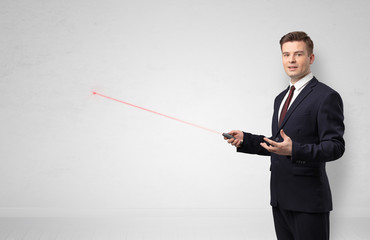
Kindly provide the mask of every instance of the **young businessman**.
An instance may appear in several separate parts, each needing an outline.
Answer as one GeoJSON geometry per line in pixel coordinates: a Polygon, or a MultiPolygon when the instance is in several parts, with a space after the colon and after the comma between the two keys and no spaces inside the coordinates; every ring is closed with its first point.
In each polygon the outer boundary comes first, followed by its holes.
{"type": "Polygon", "coordinates": [[[332,209],[331,192],[325,168],[327,162],[340,158],[344,154],[345,146],[343,137],[344,131],[343,103],[339,94],[328,86],[318,81],[311,72],[310,67],[315,59],[313,52],[313,42],[305,32],[292,32],[283,36],[280,41],[284,70],[290,78],[290,86],[275,98],[272,122],[272,137],[268,138],[263,136],[235,130],[229,132],[235,139],[228,139],[229,143],[237,147],[238,152],[271,156],[271,181],[270,185],[271,199],[276,235],[278,240],[329,240],[329,213],[332,209]]]}

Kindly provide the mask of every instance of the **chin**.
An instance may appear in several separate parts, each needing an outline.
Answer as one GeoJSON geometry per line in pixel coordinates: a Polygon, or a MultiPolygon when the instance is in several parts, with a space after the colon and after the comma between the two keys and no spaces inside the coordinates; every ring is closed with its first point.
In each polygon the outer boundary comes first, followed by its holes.
{"type": "Polygon", "coordinates": [[[300,75],[290,73],[286,74],[291,78],[296,78],[300,75]]]}

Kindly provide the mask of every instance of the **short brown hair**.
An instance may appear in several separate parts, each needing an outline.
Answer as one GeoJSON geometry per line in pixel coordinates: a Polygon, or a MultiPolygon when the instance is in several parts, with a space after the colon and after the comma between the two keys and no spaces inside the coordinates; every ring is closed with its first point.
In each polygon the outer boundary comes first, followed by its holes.
{"type": "Polygon", "coordinates": [[[298,41],[304,41],[306,44],[308,53],[310,56],[313,52],[314,45],[312,40],[311,39],[305,32],[301,31],[294,31],[296,32],[291,32],[285,35],[280,39],[280,45],[282,50],[282,45],[287,42],[298,41]]]}

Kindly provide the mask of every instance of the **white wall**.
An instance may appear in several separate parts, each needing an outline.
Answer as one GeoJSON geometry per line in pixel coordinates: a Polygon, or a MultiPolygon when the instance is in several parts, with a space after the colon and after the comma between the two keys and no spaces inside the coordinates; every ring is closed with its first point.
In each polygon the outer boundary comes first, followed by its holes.
{"type": "Polygon", "coordinates": [[[369,74],[370,2],[363,0],[294,1],[290,0],[273,1],[265,0],[252,1],[238,0],[125,1],[113,0],[36,1],[4,0],[0,2],[0,203],[1,213],[58,209],[203,208],[269,208],[269,158],[236,153],[220,136],[90,94],[94,91],[220,131],[238,129],[269,135],[274,97],[287,86],[288,80],[282,68],[278,40],[288,31],[305,30],[315,42],[316,61],[312,69],[317,78],[340,92],[345,103],[346,153],[339,161],[327,164],[333,193],[335,211],[345,214],[361,213],[369,217],[369,148],[369,74]]]}

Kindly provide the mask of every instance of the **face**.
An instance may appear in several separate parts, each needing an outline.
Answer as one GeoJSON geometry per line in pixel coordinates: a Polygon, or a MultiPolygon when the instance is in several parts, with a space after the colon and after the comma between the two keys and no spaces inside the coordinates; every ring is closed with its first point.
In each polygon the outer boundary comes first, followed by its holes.
{"type": "Polygon", "coordinates": [[[290,78],[292,83],[295,83],[311,72],[310,66],[314,61],[314,54],[309,55],[307,49],[306,43],[302,41],[295,41],[291,42],[287,42],[282,45],[282,60],[285,71],[290,78]]]}

